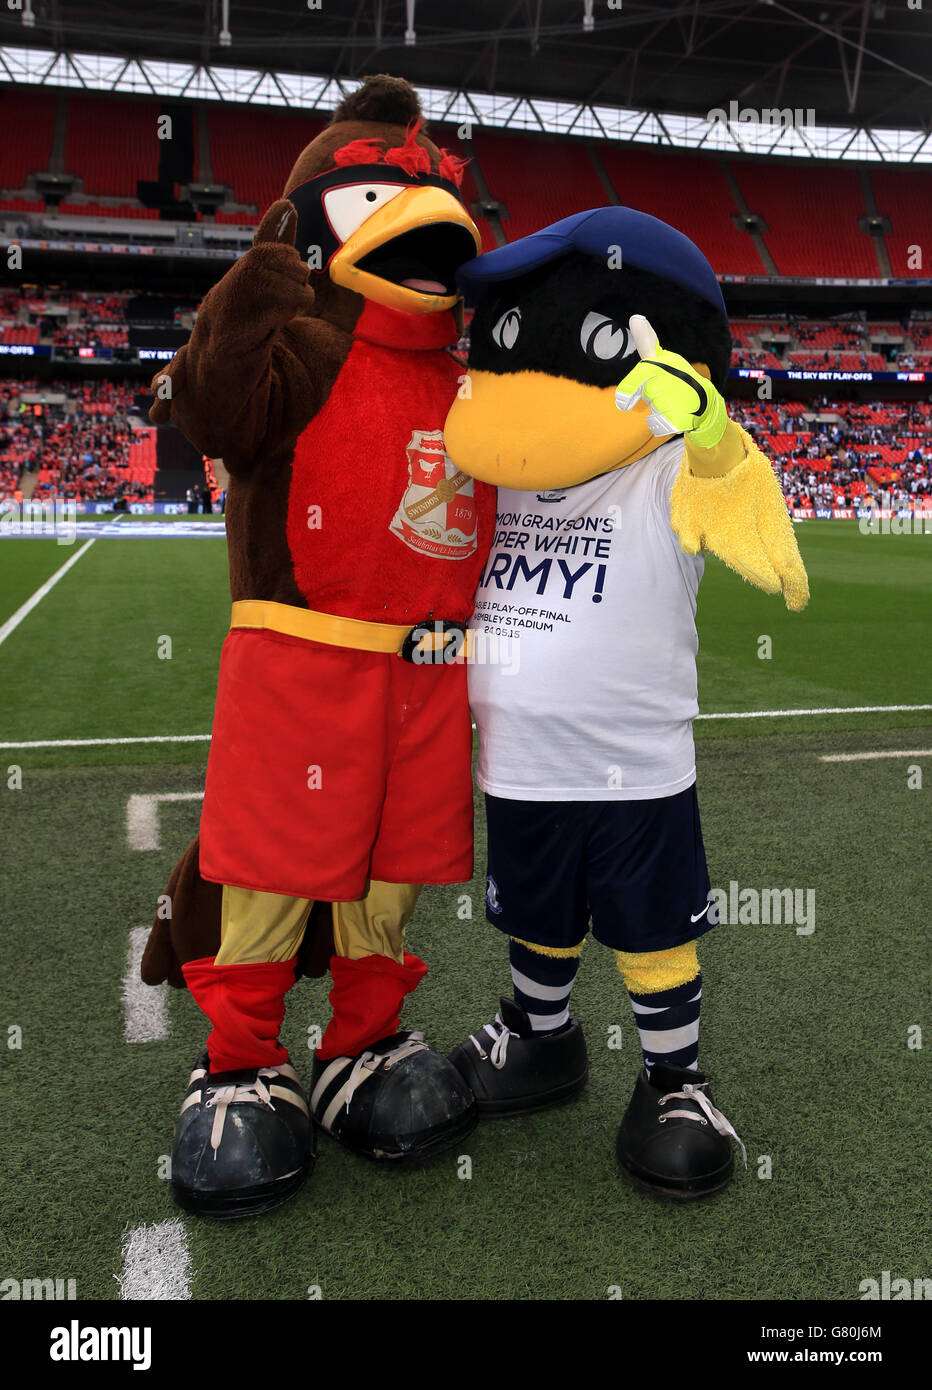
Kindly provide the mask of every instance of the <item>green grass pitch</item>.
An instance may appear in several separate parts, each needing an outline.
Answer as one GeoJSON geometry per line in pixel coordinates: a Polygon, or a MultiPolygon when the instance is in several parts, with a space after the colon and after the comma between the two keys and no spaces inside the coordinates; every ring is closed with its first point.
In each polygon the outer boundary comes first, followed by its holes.
{"type": "MultiPolygon", "coordinates": [[[[183,1217],[195,1299],[300,1299],[318,1285],[324,1298],[605,1299],[613,1286],[627,1299],[856,1299],[861,1279],[928,1276],[925,1208],[928,1058],[910,1030],[927,1019],[929,788],[909,787],[908,768],[919,763],[929,784],[932,755],[824,763],[820,754],[932,749],[928,710],[697,722],[700,803],[713,884],[814,888],[816,929],[806,937],[790,926],[721,925],[703,941],[702,1062],[714,1077],[716,1100],[746,1141],[750,1164],[718,1198],[681,1207],[635,1192],[615,1171],[612,1140],[638,1068],[637,1034],[610,952],[588,944],[573,1001],[590,1043],[591,1083],[576,1103],[531,1118],[484,1123],[465,1143],[471,1178],[453,1153],[405,1174],[356,1161],[324,1137],[313,1178],[294,1202],[258,1220],[218,1226],[183,1217]],[[621,1025],[621,1050],[608,1047],[613,1026],[621,1025]]],[[[177,1218],[163,1172],[179,1101],[206,1028],[190,997],[169,993],[169,1036],[151,1044],[124,1041],[122,987],[131,930],[146,925],[174,860],[197,826],[197,801],[162,803],[159,850],[128,849],[125,810],[130,795],[201,790],[207,742],[0,749],[0,1133],[4,1275],[76,1279],[78,1298],[118,1298],[123,1242],[131,1228],[177,1218]]],[[[219,650],[228,617],[225,548],[220,539],[99,539],[0,646],[0,742],[111,739],[209,733],[219,650]],[[171,660],[158,658],[163,638],[171,638],[171,660]]],[[[813,585],[810,609],[796,616],[711,562],[700,590],[700,697],[703,713],[930,703],[928,617],[932,584],[932,536],[861,536],[855,523],[808,523],[796,528],[813,585]]],[[[483,916],[483,827],[479,819],[473,884],[424,891],[409,941],[432,967],[409,1012],[436,1047],[448,1048],[491,1016],[509,978],[503,940],[483,916]]],[[[47,539],[0,543],[0,627],[75,551],[47,539]]],[[[327,1020],[326,981],[301,981],[290,996],[284,1036],[305,1079],[310,1069],[308,1029],[327,1020]]]]}

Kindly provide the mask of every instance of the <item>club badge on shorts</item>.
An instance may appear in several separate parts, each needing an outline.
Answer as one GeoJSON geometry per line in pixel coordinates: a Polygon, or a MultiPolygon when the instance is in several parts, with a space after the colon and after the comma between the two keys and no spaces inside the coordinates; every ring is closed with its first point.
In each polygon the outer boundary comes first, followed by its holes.
{"type": "Polygon", "coordinates": [[[408,460],[408,485],[389,529],[412,549],[441,558],[454,559],[465,558],[475,553],[477,542],[477,521],[473,478],[457,469],[445,450],[442,432],[414,430],[406,449],[408,460]]]}

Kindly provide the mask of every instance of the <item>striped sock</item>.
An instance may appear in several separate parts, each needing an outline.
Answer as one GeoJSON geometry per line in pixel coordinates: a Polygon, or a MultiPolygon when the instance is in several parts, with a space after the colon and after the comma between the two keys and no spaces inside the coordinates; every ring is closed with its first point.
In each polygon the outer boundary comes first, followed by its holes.
{"type": "Polygon", "coordinates": [[[629,993],[636,1020],[646,1068],[649,1072],[654,1061],[664,1061],[683,1068],[696,1069],[698,1064],[698,1045],[702,978],[700,974],[688,982],[661,992],[642,994],[629,993]]]}
{"type": "Polygon", "coordinates": [[[535,1033],[551,1033],[565,1026],[569,1019],[569,999],[578,969],[579,956],[557,958],[535,952],[516,940],[509,939],[509,953],[515,1003],[526,1012],[535,1033]]]}

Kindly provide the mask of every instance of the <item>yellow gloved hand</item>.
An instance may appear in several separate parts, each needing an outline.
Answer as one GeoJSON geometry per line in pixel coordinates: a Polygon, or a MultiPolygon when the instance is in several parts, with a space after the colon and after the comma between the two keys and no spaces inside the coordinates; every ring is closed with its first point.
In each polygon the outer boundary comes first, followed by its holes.
{"type": "Polygon", "coordinates": [[[711,552],[748,581],[769,594],[783,593],[788,610],[801,611],[809,601],[808,577],[800,555],[792,523],[780,485],[771,463],[745,431],[734,425],[743,440],[747,456],[723,476],[697,477],[692,473],[686,453],[671,494],[671,524],[685,553],[711,552]]]}
{"type": "Polygon", "coordinates": [[[712,448],[722,439],[728,419],[724,399],[714,386],[682,356],[659,346],[657,336],[646,317],[634,314],[629,320],[629,329],[641,361],[625,376],[616,389],[615,402],[620,410],[628,411],[642,398],[650,405],[647,426],[655,436],[683,434],[699,448],[712,448]]]}

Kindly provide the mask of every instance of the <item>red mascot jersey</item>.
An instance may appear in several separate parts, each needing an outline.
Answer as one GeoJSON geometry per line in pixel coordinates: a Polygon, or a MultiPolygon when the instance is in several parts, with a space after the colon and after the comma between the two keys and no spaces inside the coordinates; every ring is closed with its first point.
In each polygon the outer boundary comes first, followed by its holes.
{"type": "MultiPolygon", "coordinates": [[[[415,665],[390,655],[333,647],[264,630],[232,630],[224,643],[201,828],[200,872],[208,880],[306,898],[347,901],[364,896],[369,878],[397,883],[460,882],[472,876],[471,732],[463,664],[415,665]]],[[[495,490],[459,472],[443,450],[442,427],[463,370],[443,349],[456,339],[452,316],[409,316],[367,302],[349,354],[325,405],[296,441],[286,531],[297,584],[312,610],[369,621],[413,625],[429,617],[467,621],[494,527],[495,490]]]]}
{"type": "Polygon", "coordinates": [[[494,516],[494,490],[458,471],[444,451],[442,428],[464,370],[442,348],[456,340],[452,315],[407,315],[367,302],[354,335],[354,343],[327,402],[298,439],[294,457],[287,530],[296,581],[312,610],[389,623],[418,622],[429,615],[462,621],[472,614],[474,594],[489,546],[494,516]]]}

